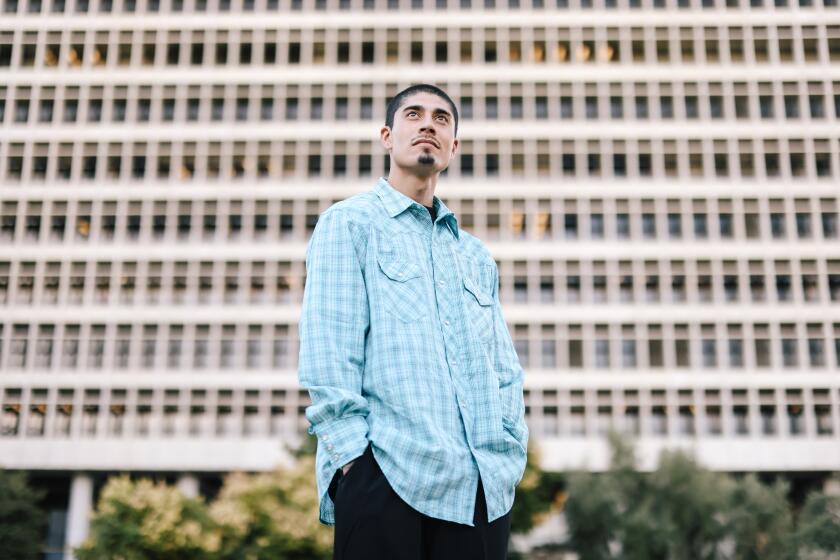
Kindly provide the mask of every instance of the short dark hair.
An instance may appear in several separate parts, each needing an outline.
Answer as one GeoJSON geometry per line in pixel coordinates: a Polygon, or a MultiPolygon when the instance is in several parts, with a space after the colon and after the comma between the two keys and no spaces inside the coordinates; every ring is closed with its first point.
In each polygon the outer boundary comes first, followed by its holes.
{"type": "Polygon", "coordinates": [[[457,109],[454,102],[442,89],[430,84],[415,84],[397,93],[389,102],[387,107],[385,125],[392,129],[396,111],[402,104],[404,99],[416,93],[421,92],[431,93],[440,97],[448,103],[451,107],[454,121],[454,135],[457,136],[458,124],[459,118],[457,109]]]}

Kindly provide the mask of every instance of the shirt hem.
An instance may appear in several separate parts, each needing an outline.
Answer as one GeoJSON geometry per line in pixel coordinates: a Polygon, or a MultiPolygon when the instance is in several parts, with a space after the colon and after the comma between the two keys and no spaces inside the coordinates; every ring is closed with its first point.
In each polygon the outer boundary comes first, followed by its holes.
{"type": "MultiPolygon", "coordinates": [[[[437,519],[456,523],[474,527],[475,525],[472,519],[475,509],[475,495],[477,491],[477,486],[478,480],[476,477],[476,482],[474,486],[473,497],[473,504],[470,521],[461,519],[435,514],[417,506],[404,496],[400,491],[391,481],[383,468],[381,463],[377,460],[380,469],[394,492],[407,504],[416,511],[424,515],[437,519]]],[[[376,460],[376,448],[372,446],[372,451],[376,460]]]]}

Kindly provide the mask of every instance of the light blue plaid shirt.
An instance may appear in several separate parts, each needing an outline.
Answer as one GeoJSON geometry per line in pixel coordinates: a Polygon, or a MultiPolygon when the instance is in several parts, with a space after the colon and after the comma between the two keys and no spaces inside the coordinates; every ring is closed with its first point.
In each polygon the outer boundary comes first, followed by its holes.
{"type": "Polygon", "coordinates": [[[498,271],[494,259],[477,238],[458,228],[457,218],[438,197],[433,197],[437,216],[434,225],[427,209],[380,178],[374,189],[336,203],[321,214],[305,252],[307,273],[300,324],[299,380],[312,397],[305,414],[318,441],[316,463],[321,522],[334,524],[334,505],[326,490],[337,469],[362,454],[371,441],[373,455],[394,491],[414,509],[429,516],[472,526],[479,474],[485,491],[489,522],[509,512],[525,467],[528,430],[524,420],[523,373],[502,313],[498,295],[498,271]]]}

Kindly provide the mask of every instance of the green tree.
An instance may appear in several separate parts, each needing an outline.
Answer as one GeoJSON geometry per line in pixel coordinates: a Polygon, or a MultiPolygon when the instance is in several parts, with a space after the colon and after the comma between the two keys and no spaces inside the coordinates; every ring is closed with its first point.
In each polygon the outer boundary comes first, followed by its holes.
{"type": "MultiPolygon", "coordinates": [[[[640,510],[647,513],[648,524],[645,531],[628,531],[625,537],[625,543],[630,543],[633,537],[637,543],[646,535],[655,541],[658,535],[661,546],[655,557],[677,560],[714,560],[717,556],[717,546],[724,536],[725,529],[723,517],[728,490],[725,476],[701,468],[694,459],[680,451],[665,451],[660,457],[659,467],[645,478],[647,491],[640,510]]],[[[627,554],[628,558],[640,559],[653,557],[649,555],[627,554]]]]}
{"type": "Polygon", "coordinates": [[[564,504],[564,511],[570,537],[569,544],[582,560],[607,560],[612,558],[610,543],[615,542],[619,528],[620,515],[619,510],[622,505],[620,501],[621,496],[612,478],[605,476],[600,476],[587,472],[575,472],[569,477],[568,496],[564,504]]]}
{"type": "Polygon", "coordinates": [[[679,452],[662,453],[658,470],[649,474],[638,473],[634,449],[616,434],[610,434],[611,457],[609,469],[604,474],[576,473],[570,486],[565,512],[570,534],[570,544],[583,560],[596,560],[616,558],[631,560],[702,560],[715,558],[717,543],[723,531],[722,522],[716,515],[724,495],[716,476],[699,468],[691,458],[679,452]]]}
{"type": "Polygon", "coordinates": [[[782,560],[795,558],[795,552],[791,538],[793,527],[790,506],[787,500],[789,485],[781,480],[770,486],[761,483],[754,474],[749,474],[733,484],[729,497],[727,519],[728,533],[734,541],[734,557],[740,560],[782,560]]]}
{"type": "Polygon", "coordinates": [[[110,478],[102,491],[95,514],[91,520],[90,537],[76,551],[76,557],[81,560],[201,560],[212,557],[218,551],[220,542],[219,535],[213,531],[212,523],[202,498],[187,498],[176,488],[146,479],[133,481],[126,475],[110,478]]]}
{"type": "Polygon", "coordinates": [[[312,455],[304,455],[292,470],[278,469],[270,473],[251,475],[236,473],[228,475],[217,499],[210,507],[210,514],[222,540],[217,558],[228,559],[271,560],[281,558],[285,560],[304,560],[327,559],[331,557],[333,538],[332,529],[318,522],[319,499],[312,477],[315,459],[312,455]]]}
{"type": "Polygon", "coordinates": [[[177,488],[147,480],[132,481],[126,476],[111,478],[104,488],[91,523],[90,538],[76,551],[78,560],[275,560],[312,560],[330,558],[332,547],[332,529],[318,522],[318,497],[312,476],[315,457],[303,452],[292,469],[279,468],[271,472],[258,474],[232,473],[227,476],[215,501],[208,506],[202,498],[187,498],[177,488]]]}
{"type": "MultiPolygon", "coordinates": [[[[792,560],[799,557],[796,553],[786,484],[780,482],[766,487],[753,475],[737,480],[728,475],[707,470],[682,451],[665,451],[660,456],[658,467],[651,473],[638,472],[633,446],[616,434],[610,434],[611,457],[609,469],[603,474],[576,473],[571,477],[568,497],[564,510],[570,534],[569,543],[582,560],[792,560]]],[[[831,537],[840,534],[831,503],[814,500],[806,518],[812,520],[803,524],[801,542],[822,543],[820,551],[831,551],[835,543],[831,537]]]]}
{"type": "Polygon", "coordinates": [[[795,536],[798,547],[799,558],[810,560],[832,560],[840,558],[840,496],[814,492],[809,494],[799,516],[798,527],[795,536]]]}
{"type": "Polygon", "coordinates": [[[564,496],[565,478],[564,473],[554,473],[541,470],[539,453],[536,447],[529,445],[527,455],[527,463],[522,479],[516,489],[514,503],[511,515],[511,532],[516,533],[526,533],[545,519],[552,510],[560,510],[564,496]]]}
{"type": "Polygon", "coordinates": [[[0,549],[4,558],[13,558],[17,560],[33,560],[39,557],[43,533],[46,523],[46,515],[38,506],[38,502],[44,498],[44,490],[34,490],[29,484],[27,476],[24,472],[10,472],[0,468],[0,549]]]}

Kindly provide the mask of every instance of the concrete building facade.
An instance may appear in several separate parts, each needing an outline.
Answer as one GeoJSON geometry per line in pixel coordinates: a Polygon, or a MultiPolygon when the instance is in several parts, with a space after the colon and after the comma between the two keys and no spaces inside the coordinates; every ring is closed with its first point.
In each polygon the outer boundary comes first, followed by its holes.
{"type": "Polygon", "coordinates": [[[286,449],[305,433],[308,395],[297,386],[297,323],[305,277],[304,250],[319,213],[338,200],[370,188],[389,166],[378,139],[389,96],[412,83],[429,82],[445,88],[459,105],[461,149],[436,191],[468,230],[485,241],[499,264],[501,301],[526,375],[526,415],[546,469],[607,466],[606,431],[613,426],[638,440],[643,467],[651,468],[661,448],[688,447],[711,468],[728,471],[819,473],[840,469],[840,191],[840,12],[834,0],[0,0],[0,467],[28,470],[57,492],[45,558],[62,559],[88,535],[88,517],[105,476],[118,472],[163,476],[193,494],[206,491],[228,470],[263,470],[290,459],[286,449]]]}

